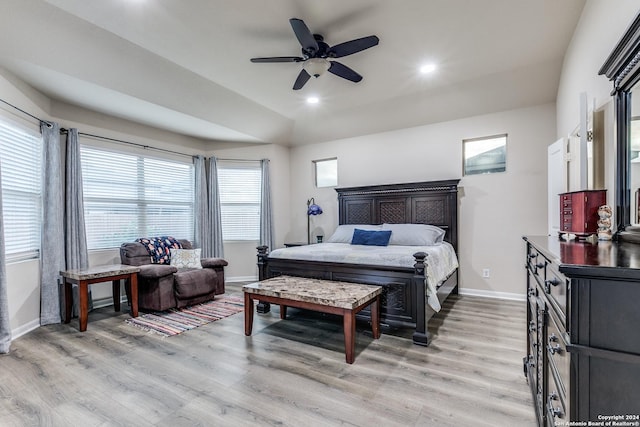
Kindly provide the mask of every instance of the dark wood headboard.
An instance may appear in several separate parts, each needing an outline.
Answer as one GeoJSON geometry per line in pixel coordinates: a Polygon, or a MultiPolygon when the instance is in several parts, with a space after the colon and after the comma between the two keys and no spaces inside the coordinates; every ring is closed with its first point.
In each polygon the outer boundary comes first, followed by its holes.
{"type": "Polygon", "coordinates": [[[359,187],[337,188],[339,208],[339,224],[371,224],[394,223],[419,223],[436,225],[446,230],[445,240],[452,244],[457,253],[458,245],[458,200],[457,195],[459,179],[450,180],[366,186],[359,187]]]}

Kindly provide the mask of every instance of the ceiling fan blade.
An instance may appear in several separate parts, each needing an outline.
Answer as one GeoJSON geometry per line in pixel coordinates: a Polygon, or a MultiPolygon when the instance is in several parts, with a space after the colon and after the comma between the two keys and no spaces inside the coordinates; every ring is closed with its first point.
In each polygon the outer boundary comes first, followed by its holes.
{"type": "Polygon", "coordinates": [[[331,73],[338,76],[351,81],[356,82],[360,82],[363,77],[359,74],[350,68],[336,61],[331,61],[331,65],[328,70],[331,73]]]}
{"type": "Polygon", "coordinates": [[[297,78],[294,84],[293,89],[294,90],[298,90],[302,88],[310,78],[311,76],[303,69],[302,69],[297,78]]]}
{"type": "Polygon", "coordinates": [[[288,56],[286,57],[269,57],[253,58],[252,57],[250,61],[254,63],[272,63],[293,62],[300,62],[304,60],[304,59],[300,57],[288,56]]]}
{"type": "Polygon", "coordinates": [[[304,51],[309,53],[311,57],[318,50],[318,46],[317,42],[307,26],[306,25],[303,20],[295,18],[291,18],[290,23],[295,34],[304,51]]]}
{"type": "Polygon", "coordinates": [[[372,35],[342,43],[332,46],[329,50],[329,57],[338,58],[353,54],[377,45],[378,45],[379,41],[378,36],[372,35]]]}

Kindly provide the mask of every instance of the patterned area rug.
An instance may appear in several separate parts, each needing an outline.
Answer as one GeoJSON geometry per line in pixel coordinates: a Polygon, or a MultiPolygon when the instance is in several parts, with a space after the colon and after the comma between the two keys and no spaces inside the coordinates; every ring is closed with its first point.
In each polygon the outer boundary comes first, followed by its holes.
{"type": "Polygon", "coordinates": [[[243,311],[243,298],[235,296],[216,296],[215,300],[200,304],[187,307],[180,309],[170,309],[166,311],[142,314],[136,318],[129,318],[125,320],[126,323],[147,331],[159,334],[166,337],[176,335],[181,333],[229,316],[243,311]]]}

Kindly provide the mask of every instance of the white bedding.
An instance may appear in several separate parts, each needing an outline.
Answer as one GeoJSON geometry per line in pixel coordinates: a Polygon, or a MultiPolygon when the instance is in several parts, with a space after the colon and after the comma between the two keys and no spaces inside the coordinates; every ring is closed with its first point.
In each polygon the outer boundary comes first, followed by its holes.
{"type": "Polygon", "coordinates": [[[426,273],[428,304],[437,312],[441,309],[436,293],[437,287],[443,283],[458,266],[458,262],[453,246],[446,242],[431,246],[399,246],[395,245],[378,246],[353,245],[346,243],[326,243],[277,249],[269,253],[270,258],[307,260],[314,261],[336,262],[354,264],[376,265],[413,268],[415,261],[413,254],[417,252],[426,252],[428,256],[425,261],[427,265],[426,273]]]}

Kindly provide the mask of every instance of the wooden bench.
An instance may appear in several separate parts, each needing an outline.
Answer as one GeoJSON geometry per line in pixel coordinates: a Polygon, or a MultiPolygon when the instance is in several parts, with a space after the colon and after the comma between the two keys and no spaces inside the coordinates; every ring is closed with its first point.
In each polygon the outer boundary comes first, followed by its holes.
{"type": "Polygon", "coordinates": [[[355,336],[356,314],[371,304],[371,318],[373,337],[377,340],[380,336],[380,296],[382,292],[382,287],[378,286],[287,276],[281,276],[243,286],[244,298],[245,336],[250,336],[252,332],[254,306],[253,299],[280,305],[280,318],[285,319],[287,306],[343,316],[344,335],[346,362],[352,365],[355,355],[355,336]]]}

